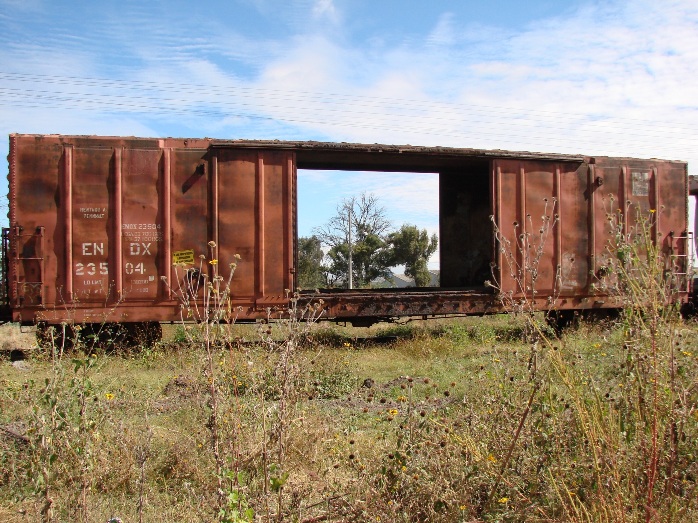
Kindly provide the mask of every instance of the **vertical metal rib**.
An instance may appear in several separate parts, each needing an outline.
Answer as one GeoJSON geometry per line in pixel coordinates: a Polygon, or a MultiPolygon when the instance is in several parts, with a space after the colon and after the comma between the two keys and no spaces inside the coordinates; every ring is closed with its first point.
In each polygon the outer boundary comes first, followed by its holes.
{"type": "MultiPolygon", "coordinates": [[[[659,239],[661,212],[659,198],[659,175],[657,167],[653,167],[651,171],[652,173],[653,197],[653,202],[650,208],[655,210],[653,216],[654,220],[652,234],[652,238],[655,245],[658,245],[659,239]]],[[[672,242],[672,249],[673,247],[673,240],[672,242]]]]}
{"type": "Polygon", "coordinates": [[[256,293],[258,297],[264,297],[265,293],[265,247],[264,243],[265,233],[265,184],[264,182],[265,174],[263,153],[258,153],[257,172],[257,193],[258,205],[257,209],[258,213],[257,218],[257,245],[256,254],[258,273],[256,293]]]}
{"type": "Polygon", "coordinates": [[[588,180],[587,189],[589,196],[589,215],[588,220],[589,242],[589,268],[587,280],[587,285],[590,289],[596,274],[596,233],[595,200],[595,165],[589,165],[588,170],[588,180]]]}
{"type": "Polygon", "coordinates": [[[40,269],[39,280],[41,283],[40,296],[41,294],[41,304],[45,306],[48,292],[48,287],[45,283],[46,271],[46,250],[45,227],[41,226],[35,231],[39,234],[40,240],[40,249],[39,264],[40,262],[39,271],[40,269]]]}
{"type": "Polygon", "coordinates": [[[519,240],[515,230],[514,246],[515,244],[518,268],[522,271],[520,280],[523,287],[519,290],[523,292],[527,284],[524,264],[526,263],[525,256],[528,251],[524,242],[526,241],[526,233],[531,231],[527,231],[528,224],[526,218],[526,188],[525,169],[522,165],[519,169],[517,186],[519,191],[520,219],[519,234],[523,235],[523,239],[519,240]],[[520,245],[519,241],[523,242],[520,245]]]}
{"type": "Polygon", "coordinates": [[[161,206],[163,234],[163,247],[162,274],[166,277],[168,285],[161,286],[163,296],[171,297],[170,292],[170,285],[172,285],[172,254],[171,250],[172,246],[171,209],[171,148],[163,148],[163,155],[162,191],[161,206]]]}
{"type": "Polygon", "coordinates": [[[623,223],[622,226],[622,231],[625,236],[627,236],[629,228],[629,218],[628,214],[629,210],[629,204],[630,192],[628,189],[629,185],[627,167],[623,166],[621,169],[621,196],[622,200],[621,205],[623,223]]]}
{"type": "Polygon", "coordinates": [[[114,227],[113,231],[114,245],[114,252],[113,256],[114,262],[114,274],[115,298],[118,302],[123,296],[123,246],[122,233],[123,221],[122,198],[122,163],[123,147],[116,147],[114,150],[114,189],[113,193],[114,217],[114,227]]]}
{"type": "Polygon", "coordinates": [[[64,267],[65,275],[65,298],[66,303],[71,303],[73,299],[73,246],[72,209],[73,147],[68,145],[64,148],[64,164],[62,186],[63,221],[65,229],[64,247],[65,253],[64,267]]]}
{"type": "Polygon", "coordinates": [[[297,286],[294,276],[294,255],[296,243],[295,216],[293,203],[295,199],[294,197],[295,177],[295,153],[289,153],[286,164],[286,169],[284,175],[283,203],[284,213],[284,229],[283,234],[284,240],[285,258],[288,268],[284,277],[284,286],[293,292],[297,286]]]}
{"type": "Polygon", "coordinates": [[[561,290],[557,287],[560,282],[557,281],[561,269],[562,261],[562,221],[561,214],[559,210],[561,207],[561,170],[558,164],[555,170],[554,181],[555,202],[552,211],[553,211],[554,235],[555,240],[554,245],[554,264],[555,274],[553,284],[554,289],[561,290]]]}
{"type": "MultiPolygon", "coordinates": [[[[502,204],[501,200],[502,196],[501,194],[502,178],[501,166],[497,165],[496,167],[495,180],[495,226],[499,231],[501,233],[503,225],[502,224],[502,216],[501,208],[502,204]]],[[[503,276],[504,272],[503,267],[503,262],[502,247],[499,241],[495,239],[495,258],[497,266],[497,277],[499,281],[497,283],[501,286],[503,283],[503,276]]]]}
{"type": "Polygon", "coordinates": [[[212,210],[211,221],[212,219],[211,228],[212,239],[216,244],[217,248],[220,249],[219,240],[219,179],[218,158],[214,155],[211,159],[211,188],[212,210]]]}

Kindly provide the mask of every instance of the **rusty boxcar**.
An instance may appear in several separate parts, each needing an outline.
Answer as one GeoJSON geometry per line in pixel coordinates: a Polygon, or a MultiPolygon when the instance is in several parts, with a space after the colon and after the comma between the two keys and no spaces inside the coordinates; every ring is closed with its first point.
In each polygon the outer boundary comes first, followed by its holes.
{"type": "Polygon", "coordinates": [[[423,317],[493,313],[503,310],[494,290],[484,283],[494,277],[503,291],[519,292],[492,229],[515,244],[518,235],[534,226],[542,215],[555,216],[538,265],[535,307],[565,310],[617,308],[620,303],[594,286],[610,232],[605,219],[611,205],[618,211],[662,209],[652,233],[666,255],[685,273],[688,267],[687,164],[673,161],[452,148],[309,142],[39,135],[10,135],[9,172],[9,227],[4,234],[4,284],[11,320],[27,324],[37,322],[117,322],[135,325],[180,320],[180,306],[160,277],[173,281],[173,262],[206,253],[208,241],[216,241],[222,262],[238,254],[244,259],[234,277],[231,305],[240,310],[238,320],[265,319],[269,307],[287,305],[286,289],[296,288],[296,169],[319,169],[439,173],[441,287],[424,289],[321,290],[326,318],[364,324],[407,316],[423,317]]]}

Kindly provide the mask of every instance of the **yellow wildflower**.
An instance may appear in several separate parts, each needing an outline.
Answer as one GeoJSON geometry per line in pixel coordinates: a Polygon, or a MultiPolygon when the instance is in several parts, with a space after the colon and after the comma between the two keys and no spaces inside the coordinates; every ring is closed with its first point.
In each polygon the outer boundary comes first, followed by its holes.
{"type": "Polygon", "coordinates": [[[110,401],[114,399],[114,394],[110,393],[106,393],[105,396],[108,401],[110,401]]]}

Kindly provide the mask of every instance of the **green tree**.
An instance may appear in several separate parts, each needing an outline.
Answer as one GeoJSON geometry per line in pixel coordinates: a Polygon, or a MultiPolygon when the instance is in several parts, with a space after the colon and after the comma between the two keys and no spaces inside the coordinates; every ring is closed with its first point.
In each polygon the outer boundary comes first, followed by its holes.
{"type": "MultiPolygon", "coordinates": [[[[379,235],[369,234],[359,241],[353,244],[352,253],[353,282],[355,287],[366,287],[374,280],[380,277],[389,278],[391,274],[390,269],[391,263],[390,253],[387,249],[385,242],[379,235]]],[[[330,249],[328,253],[329,264],[328,268],[329,278],[336,283],[346,283],[348,274],[349,244],[345,242],[330,249]]]]}
{"type": "Polygon", "coordinates": [[[324,254],[320,239],[316,236],[300,237],[298,240],[298,252],[297,283],[298,287],[307,289],[318,288],[327,286],[326,269],[323,264],[324,254]]]}
{"type": "Polygon", "coordinates": [[[314,230],[315,235],[321,240],[322,244],[329,246],[328,256],[328,284],[348,284],[350,244],[352,263],[352,277],[355,287],[365,287],[373,280],[379,277],[386,277],[390,275],[391,257],[384,238],[391,226],[384,208],[380,206],[378,200],[374,195],[364,193],[360,196],[344,200],[337,208],[337,214],[325,225],[314,230]]]}
{"type": "Polygon", "coordinates": [[[405,275],[414,279],[416,287],[428,286],[430,281],[430,274],[428,270],[428,261],[431,255],[436,251],[438,244],[438,239],[435,233],[430,238],[426,229],[420,230],[416,225],[403,224],[400,230],[389,234],[386,241],[391,255],[391,265],[405,265],[405,275]]]}

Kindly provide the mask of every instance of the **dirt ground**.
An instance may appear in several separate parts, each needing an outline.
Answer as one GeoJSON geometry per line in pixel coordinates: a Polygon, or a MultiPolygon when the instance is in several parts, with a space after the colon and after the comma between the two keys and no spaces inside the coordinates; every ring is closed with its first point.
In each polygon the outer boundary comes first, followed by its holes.
{"type": "Polygon", "coordinates": [[[11,323],[0,325],[0,356],[8,355],[13,351],[17,350],[22,351],[30,351],[36,348],[35,328],[31,327],[21,327],[17,324],[11,323]]]}

